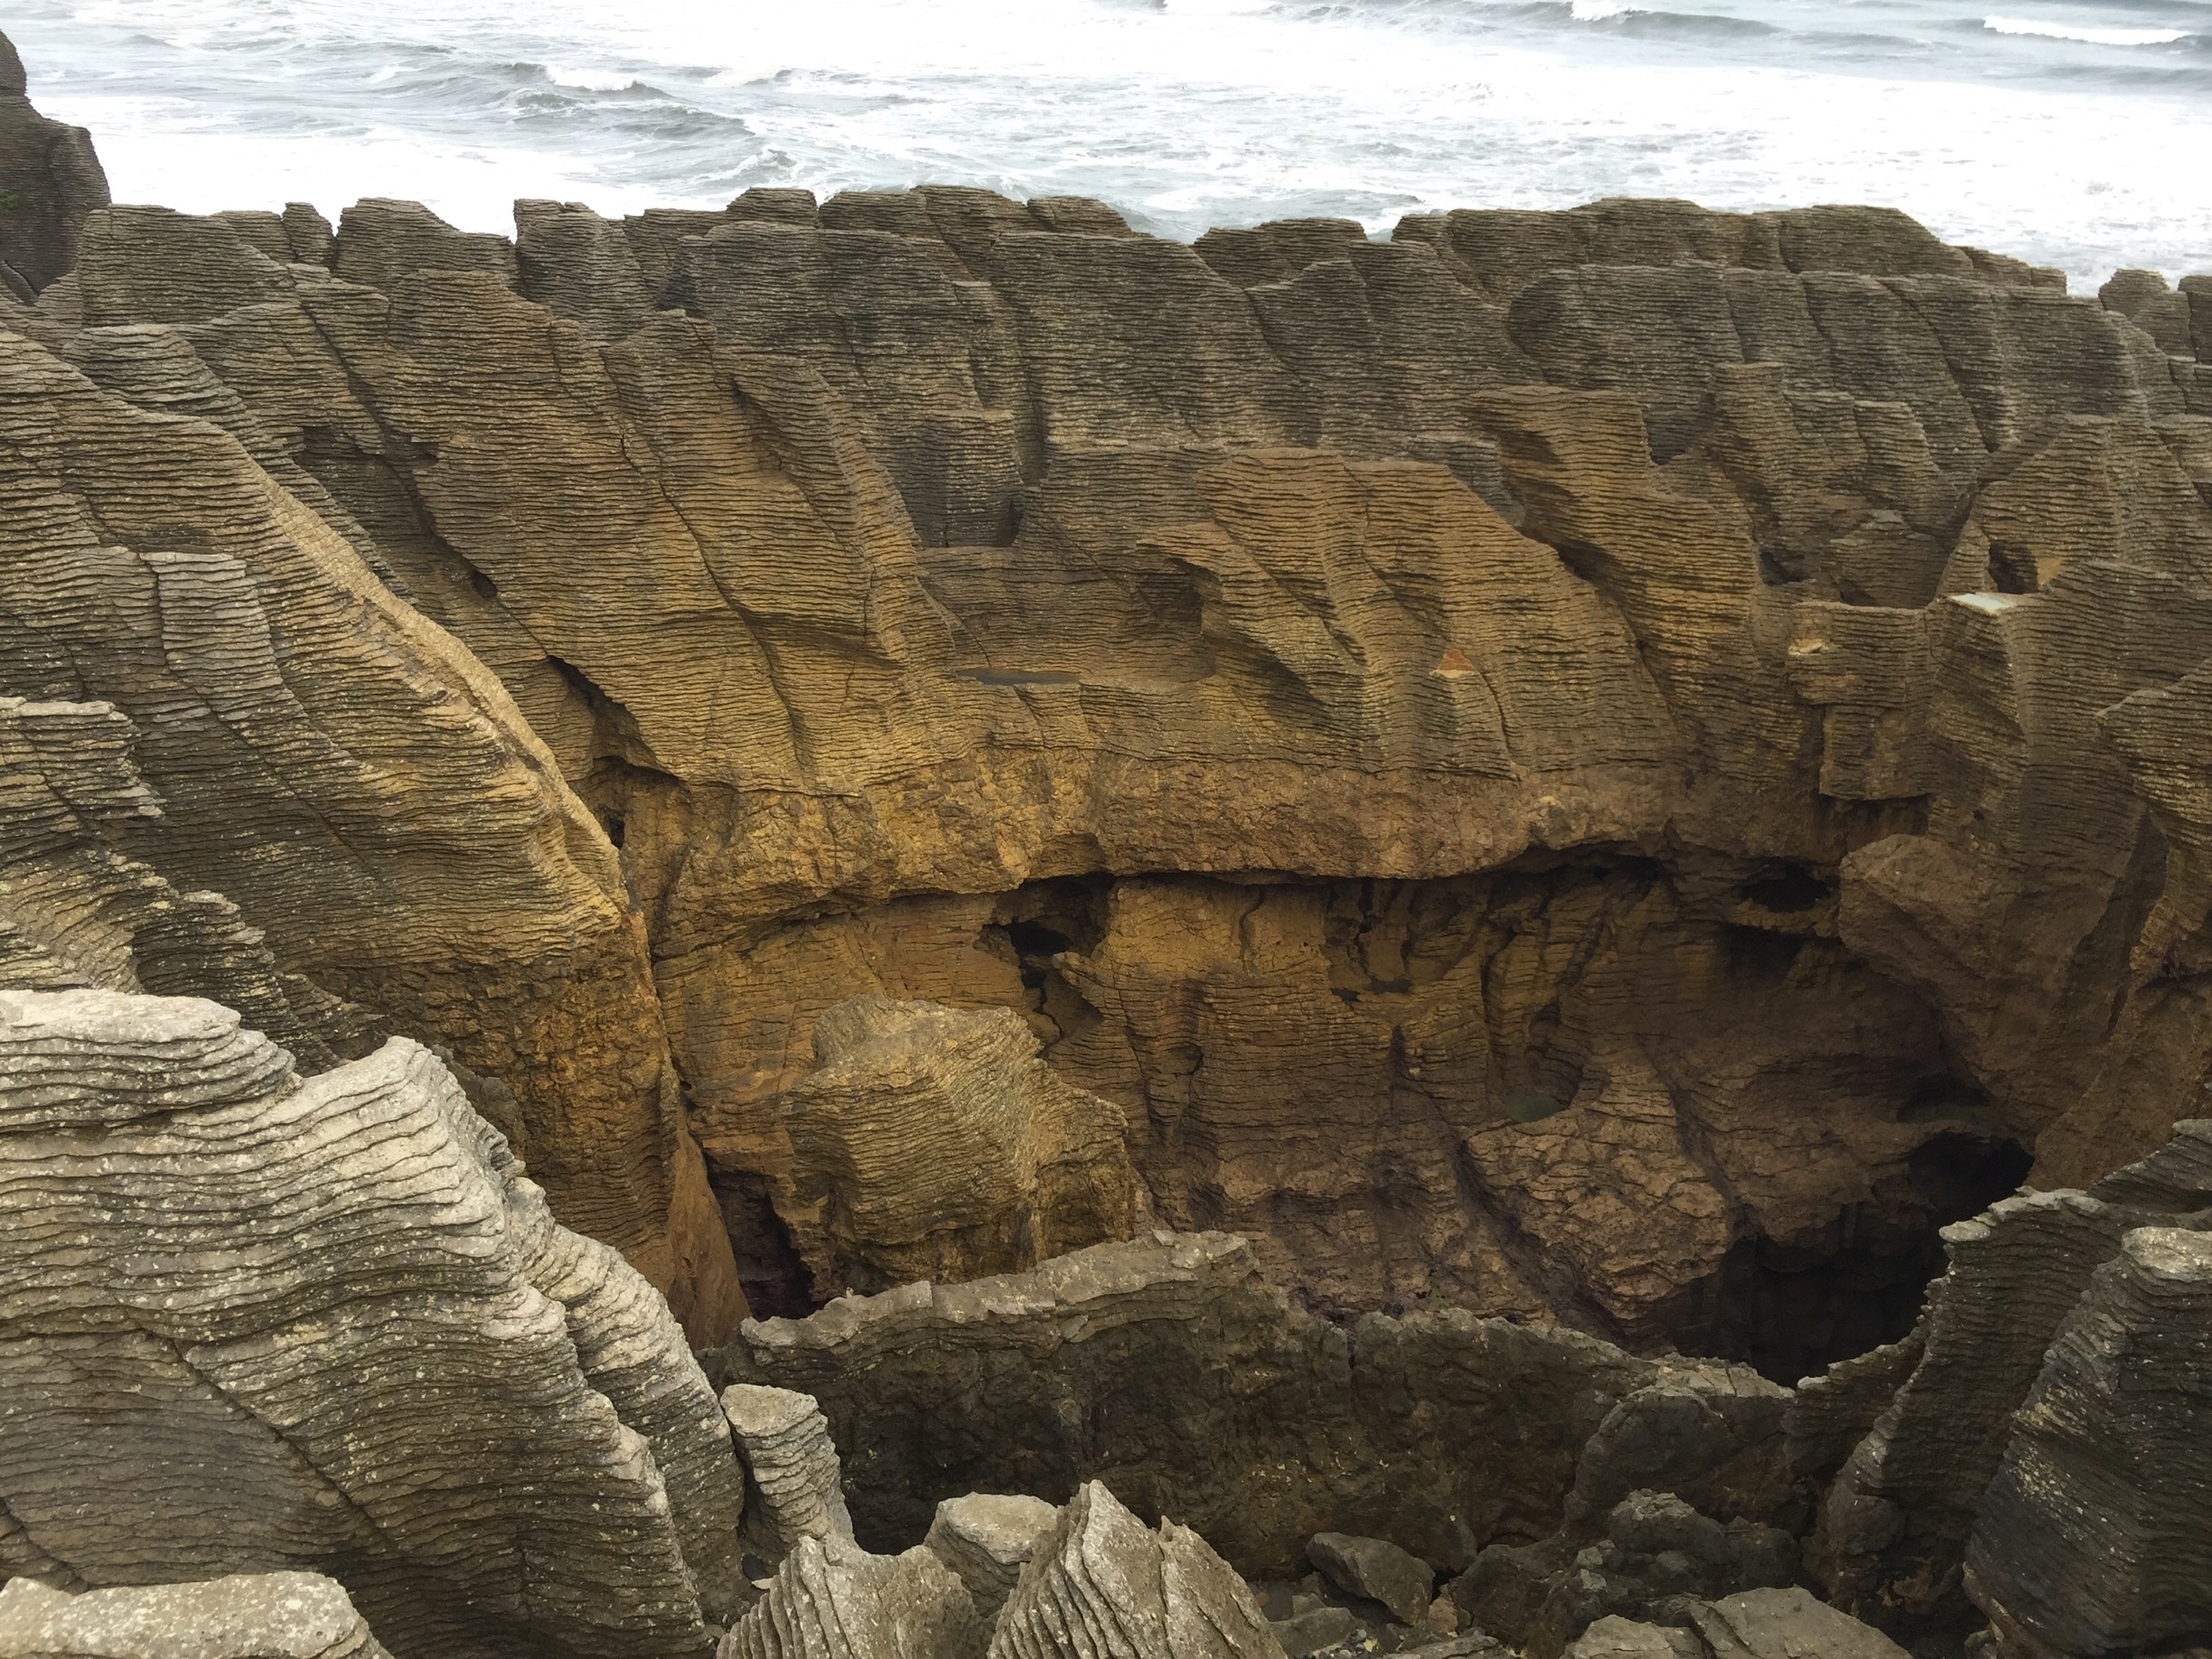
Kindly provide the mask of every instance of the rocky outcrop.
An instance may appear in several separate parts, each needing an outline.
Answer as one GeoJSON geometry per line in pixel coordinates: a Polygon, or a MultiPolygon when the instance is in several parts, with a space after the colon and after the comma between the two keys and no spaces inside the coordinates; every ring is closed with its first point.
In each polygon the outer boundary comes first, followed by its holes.
{"type": "Polygon", "coordinates": [[[1017,1275],[840,1299],[808,1319],[754,1321],[708,1362],[708,1373],[814,1394],[840,1448],[860,1541],[878,1549],[923,1533],[942,1498],[977,1490],[1064,1498],[1084,1478],[1106,1479],[1139,1514],[1178,1516],[1248,1574],[1300,1572],[1313,1534],[1334,1531],[1379,1538],[1457,1572],[1489,1541],[1545,1537],[1571,1512],[1602,1518],[1628,1490],[1659,1485],[1730,1514],[1762,1514],[1791,1499],[1779,1415],[1789,1396],[1751,1374],[1644,1362],[1582,1335],[1442,1311],[1333,1325],[1298,1310],[1262,1278],[1242,1241],[1207,1233],[1094,1247],[1017,1275]]]}
{"type": "Polygon", "coordinates": [[[991,1623],[1018,1578],[1022,1567],[1036,1552],[1041,1542],[1054,1534],[1060,1516],[1054,1506],[1035,1496],[970,1494],[939,1503],[924,1542],[965,1583],[982,1619],[991,1623]]]}
{"type": "Polygon", "coordinates": [[[787,1217],[815,1285],[872,1291],[921,1279],[954,1281],[1031,1268],[1043,1260],[1131,1232],[1133,1183],[1122,1111],[1110,1101],[1067,1084],[1038,1059],[1039,1039],[1012,1009],[966,1012],[930,1003],[899,1003],[870,993],[825,1011],[811,1034],[818,1066],[784,1094],[784,1120],[793,1150],[795,1196],[810,1207],[787,1217]]]}
{"type": "Polygon", "coordinates": [[[1597,1622],[1569,1652],[1577,1659],[1899,1659],[1905,1651],[1879,1632],[1822,1603],[1800,1588],[1748,1590],[1711,1603],[1691,1603],[1684,1626],[1660,1626],[1611,1616],[1597,1622]]]}
{"type": "Polygon", "coordinates": [[[707,1642],[703,1618],[736,1605],[740,1485],[723,1420],[661,1298],[611,1250],[556,1225],[535,1186],[433,1054],[404,1038],[305,1080],[276,1045],[212,1002],[87,990],[0,993],[0,1568],[74,1591],[315,1566],[340,1580],[399,1659],[433,1654],[693,1654],[707,1642]]]}
{"type": "Polygon", "coordinates": [[[870,1555],[847,1537],[807,1537],[783,1561],[762,1600],[733,1626],[717,1648],[717,1659],[981,1659],[989,1635],[961,1581],[935,1554],[919,1545],[894,1557],[870,1555]]]}
{"type": "Polygon", "coordinates": [[[75,262],[80,232],[88,215],[109,203],[108,186],[87,130],[42,117],[29,101],[25,69],[13,43],[0,34],[0,297],[27,304],[68,272],[75,262]]]}
{"type": "Polygon", "coordinates": [[[673,1289],[695,1334],[735,1316],[719,1235],[760,1311],[799,1314],[839,1290],[1017,1268],[1133,1220],[1246,1233],[1271,1272],[1331,1315],[1448,1304],[1749,1361],[1784,1382],[1904,1335],[1940,1255],[1934,1232],[2011,1190],[2032,1144],[2047,1181],[2089,1180],[2159,1143],[2212,1056],[2193,961],[2212,893],[2191,874],[2200,810],[2175,772],[2198,725],[2212,470],[2191,359],[2132,287],[2102,305],[1873,209],[1725,216],[1674,202],[1409,220],[1387,243],[1316,220],[1160,243],[1097,204],[933,188],[601,220],[578,203],[521,203],[511,247],[388,202],[354,208],[325,250],[309,216],[95,214],[70,295],[41,303],[35,326],[122,398],[221,424],[282,488],[495,675],[597,825],[542,773],[574,862],[642,927],[564,932],[566,1010],[607,1053],[562,1073],[542,1022],[553,994],[491,951],[419,994],[380,938],[332,964],[245,872],[175,883],[228,895],[279,967],[455,1055],[514,1100],[506,1120],[562,1210],[673,1289]],[[1080,1204],[1025,1183],[1056,1164],[1002,1111],[952,1114],[988,1157],[891,1155],[892,1139],[806,1098],[823,1013],[865,994],[1019,1015],[1070,1099],[1118,1108],[1139,1202],[1124,1212],[1108,1147],[1075,1153],[1080,1204]],[[1021,1198],[979,1204],[978,1167],[1021,1198]],[[158,351],[112,331],[168,325],[158,351]]]}
{"type": "Polygon", "coordinates": [[[389,1659],[338,1583],[316,1573],[280,1572],[145,1588],[98,1589],[72,1594],[22,1577],[0,1585],[0,1651],[14,1659],[389,1659]]]}
{"type": "Polygon", "coordinates": [[[1282,1659],[1282,1653],[1245,1585],[1195,1532],[1167,1519],[1151,1532],[1099,1482],[1091,1480],[1076,1491],[1052,1533],[1040,1542],[999,1613],[988,1650],[992,1659],[1071,1659],[1092,1654],[1168,1659],[1282,1659]]]}
{"type": "Polygon", "coordinates": [[[2205,1393],[2212,1352],[2212,1232],[2203,1228],[2142,1227],[2126,1234],[2116,1255],[2099,1269],[2057,1336],[1982,1503],[1966,1556],[1968,1593],[1991,1620],[2000,1653],[2022,1658],[2202,1648],[2212,1635],[2212,1437],[2205,1433],[2205,1393]]]}
{"type": "Polygon", "coordinates": [[[724,1391],[719,1398],[747,1484],[744,1542],[771,1566],[782,1561],[802,1538],[850,1538],[853,1525],[841,1486],[840,1462],[826,1420],[811,1395],[738,1383],[724,1391]]]}
{"type": "MultiPolygon", "coordinates": [[[[0,683],[14,743],[36,751],[5,785],[22,802],[10,820],[5,932],[42,960],[9,970],[11,981],[206,995],[239,1008],[316,1072],[398,1030],[446,1047],[478,1085],[476,1099],[544,1175],[563,1217],[623,1251],[666,1291],[701,1340],[722,1334],[744,1312],[726,1242],[683,1120],[642,939],[605,839],[491,673],[386,585],[362,555],[375,539],[335,508],[238,398],[174,333],[127,329],[72,335],[76,362],[117,385],[117,396],[23,337],[0,334],[0,683]]],[[[97,215],[83,298],[95,310],[111,303],[100,260],[142,230],[181,257],[145,267],[148,284],[191,285],[192,238],[231,248],[238,268],[283,275],[230,225],[142,210],[97,215]]]]}
{"type": "MultiPolygon", "coordinates": [[[[1824,1499],[1814,1561],[1836,1602],[1872,1623],[1909,1631],[1947,1626],[1963,1633],[1981,1622],[1960,1576],[1966,1550],[1995,1491],[1991,1482],[2032,1446],[2014,1416],[2034,1393],[2076,1390],[2051,1374],[2074,1349],[2059,1338],[2067,1329],[2096,1326],[2095,1286],[2120,1283],[2097,1277],[2142,1228],[2151,1235],[2212,1226],[2212,1120],[2184,1121],[2165,1148],[2089,1189],[2022,1194],[1946,1231],[1952,1266],[1930,1294],[1917,1364],[1888,1408],[1850,1456],[1824,1499]]],[[[2106,1476],[2125,1485],[2142,1477],[2123,1471],[2135,1406],[2102,1406],[2116,1419],[2085,1423],[2079,1429],[2092,1446],[2112,1436],[2106,1476]]],[[[2003,1551],[2046,1548],[2049,1525],[2028,1525],[2016,1507],[2012,1521],[1982,1545],[1989,1570],[2004,1575],[2003,1551]]],[[[2099,1594],[2089,1577],[2053,1586],[2066,1606],[2086,1606],[2099,1594]]],[[[2138,1314],[2139,1339],[2157,1345],[2165,1312],[2138,1314]]],[[[2193,1436],[2179,1433],[2164,1455],[2185,1468],[2193,1436]]],[[[2105,1537],[2124,1510],[2097,1510],[2096,1530],[2105,1537]]],[[[2185,1321],[2173,1333],[2184,1345],[2194,1339],[2185,1321]]],[[[2010,1476],[2014,1504],[2024,1491],[2010,1476]]]]}

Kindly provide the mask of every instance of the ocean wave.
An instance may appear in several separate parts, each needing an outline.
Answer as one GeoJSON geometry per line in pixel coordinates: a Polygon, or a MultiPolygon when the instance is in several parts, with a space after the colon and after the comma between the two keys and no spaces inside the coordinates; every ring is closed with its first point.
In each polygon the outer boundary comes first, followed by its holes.
{"type": "Polygon", "coordinates": [[[2040,37],[2081,43],[2122,47],[2170,45],[2188,39],[2190,32],[2181,30],[2137,28],[2115,28],[1992,15],[1983,18],[1983,28],[2005,35],[2040,37]]]}
{"type": "Polygon", "coordinates": [[[639,85],[636,78],[622,71],[588,68],[572,68],[548,64],[545,71],[548,80],[558,86],[587,91],[614,92],[628,90],[639,85]]]}

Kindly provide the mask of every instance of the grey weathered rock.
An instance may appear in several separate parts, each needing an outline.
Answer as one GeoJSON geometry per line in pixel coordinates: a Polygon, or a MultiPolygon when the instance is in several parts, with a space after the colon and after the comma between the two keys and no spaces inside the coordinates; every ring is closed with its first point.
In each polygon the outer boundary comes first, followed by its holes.
{"type": "Polygon", "coordinates": [[[1607,1615],[1594,1623],[1565,1650],[1567,1659],[1707,1659],[1707,1651],[1701,1638],[1689,1629],[1634,1620],[1617,1615],[1607,1615]]]}
{"type": "Polygon", "coordinates": [[[1607,1515],[1602,1535],[1577,1551],[1565,1535],[1532,1546],[1498,1545],[1485,1551],[1472,1569],[1449,1587],[1452,1598],[1466,1617],[1540,1659],[1553,1659],[1596,1621],[1607,1616],[1681,1624],[1692,1601],[1794,1583],[1798,1561],[1798,1545],[1789,1532],[1737,1516],[1725,1525],[1671,1493],[1644,1491],[1628,1495],[1607,1515]]]}
{"type": "Polygon", "coordinates": [[[1104,1470],[1140,1514],[1183,1516],[1240,1569],[1256,1576],[1303,1571],[1304,1544],[1318,1530],[1389,1532],[1431,1561],[1458,1570],[1495,1535],[1541,1535],[1558,1525],[1583,1447],[1622,1399],[1673,1372],[1579,1333],[1477,1319],[1459,1310],[1363,1318],[1346,1329],[1301,1312],[1258,1273],[1248,1244],[1223,1234],[1160,1234],[1058,1257],[1028,1273],[839,1299],[809,1318],[754,1321],[705,1362],[717,1382],[744,1381],[805,1391],[819,1398],[842,1453],[858,1537],[886,1545],[924,1532],[940,1500],[969,1491],[1061,1494],[1104,1470]]]}
{"type": "Polygon", "coordinates": [[[1058,1513],[1054,1506],[1035,1496],[970,1494],[940,1502],[924,1542],[964,1581],[984,1621],[991,1622],[1018,1577],[1019,1571],[1056,1523],[1058,1513]]]}
{"type": "Polygon", "coordinates": [[[2205,1229],[2212,1213],[2212,1120],[2182,1121],[2164,1148],[2087,1189],[2027,1193],[2001,1202],[1980,1217],[1945,1229],[1951,1269],[1932,1289],[1921,1335],[1925,1350],[1896,1398],[1850,1456],[1825,1497],[1809,1558],[1838,1605],[1884,1628],[1945,1627],[1962,1635],[1980,1620],[1963,1591],[1960,1571],[1966,1545],[2013,1433],[2013,1417],[2044,1371],[2047,1352],[2101,1267],[2120,1253],[2123,1236],[2146,1223],[2205,1229]]]}
{"type": "Polygon", "coordinates": [[[1271,1621],[1269,1628],[1289,1659],[1308,1659],[1308,1655],[1348,1645],[1363,1628],[1354,1614],[1346,1607],[1325,1604],[1294,1613],[1288,1618],[1271,1621]]]}
{"type": "Polygon", "coordinates": [[[718,1659],[981,1659],[989,1634],[963,1585],[933,1552],[918,1545],[896,1556],[869,1555],[846,1536],[801,1537],[778,1569],[764,1597],[727,1631],[718,1649],[718,1659]]]}
{"type": "Polygon", "coordinates": [[[383,1639],[401,1655],[688,1654],[705,1643],[703,1616],[736,1604],[739,1478],[721,1416],[662,1299],[611,1250],[556,1225],[539,1190],[432,1054],[404,1039],[303,1082],[280,1049],[206,1000],[78,991],[0,993],[0,1563],[81,1589],[317,1565],[344,1584],[383,1639]]]}
{"type": "Polygon", "coordinates": [[[852,1523],[842,1488],[838,1454],[828,1424],[812,1396],[775,1388],[737,1383],[722,1391],[719,1402],[748,1481],[745,1539],[771,1565],[783,1560],[802,1538],[852,1537],[852,1523]]]}
{"type": "Polygon", "coordinates": [[[28,100],[25,70],[14,45],[0,34],[0,297],[27,303],[69,271],[75,261],[80,230],[88,214],[109,202],[108,186],[87,130],[42,117],[28,100]]]}
{"type": "Polygon", "coordinates": [[[1149,1532],[1101,1482],[1086,1482],[1063,1511],[1054,1532],[1040,1542],[1002,1608],[988,1651],[992,1659],[1283,1659],[1283,1653],[1243,1582],[1198,1534],[1167,1519],[1149,1532]]]}
{"type": "Polygon", "coordinates": [[[1567,1652],[1570,1659],[1904,1659],[1904,1650],[1873,1629],[1823,1603],[1801,1588],[1749,1590],[1712,1602],[1686,1603],[1679,1623],[1666,1625],[1636,1622],[1613,1615],[1596,1621],[1567,1652]]]}
{"type": "Polygon", "coordinates": [[[1740,1652],[1756,1659],[1904,1659],[1904,1650],[1879,1632],[1821,1600],[1801,1587],[1748,1590],[1692,1609],[1695,1626],[1717,1659],[1729,1659],[1740,1652]]]}
{"type": "Polygon", "coordinates": [[[1323,1577],[1342,1591],[1382,1603],[1401,1624],[1411,1626],[1422,1621],[1433,1598],[1435,1574],[1428,1563],[1385,1540],[1325,1532],[1309,1540],[1306,1554],[1323,1577]]]}
{"type": "Polygon", "coordinates": [[[320,1574],[289,1571],[180,1583],[70,1592],[21,1577],[0,1585],[0,1654],[8,1659],[389,1659],[339,1583],[320,1574]]]}
{"type": "Polygon", "coordinates": [[[417,202],[371,197],[343,210],[332,248],[331,267],[341,278],[390,292],[412,274],[422,271],[485,272],[508,289],[518,286],[516,248],[506,237],[458,230],[417,202]]]}
{"type": "Polygon", "coordinates": [[[2057,1334],[2034,1389],[2016,1419],[2001,1465],[1982,1497],[1966,1557],[1966,1585],[2010,1659],[2179,1651],[2212,1645],[2212,1433],[2206,1394],[2212,1386],[2212,1231],[2148,1226],[2126,1233],[2115,1256],[2099,1268],[2057,1334]]]}

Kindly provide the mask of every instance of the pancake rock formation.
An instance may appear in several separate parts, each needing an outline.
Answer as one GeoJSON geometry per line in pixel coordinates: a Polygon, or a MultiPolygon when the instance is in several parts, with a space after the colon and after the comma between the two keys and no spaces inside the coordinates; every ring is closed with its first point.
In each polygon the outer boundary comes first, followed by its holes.
{"type": "Polygon", "coordinates": [[[66,1649],[163,1619],[212,1655],[288,1574],[324,1574],[297,1647],[446,1657],[1323,1652],[1768,1657],[2100,1659],[2212,1647],[2204,1402],[2212,1023],[2212,277],[2121,272],[2097,295],[1872,207],[1728,214],[1674,201],[1267,225],[1167,243],[1099,202],[954,190],[745,192],[717,211],[518,202],[513,238],[460,230],[404,201],[191,215],[109,202],[88,139],[36,115],[13,49],[0,56],[0,1567],[11,1607],[66,1649]]]}
{"type": "Polygon", "coordinates": [[[690,1654],[707,1644],[703,1617],[737,1605],[740,1480],[724,1420],[663,1300],[609,1248],[559,1228],[503,1143],[427,1050],[396,1037],[366,1057],[302,1080],[285,1052],[212,1002],[83,990],[0,993],[0,1570],[72,1592],[313,1568],[338,1580],[399,1659],[498,1654],[690,1654]]]}

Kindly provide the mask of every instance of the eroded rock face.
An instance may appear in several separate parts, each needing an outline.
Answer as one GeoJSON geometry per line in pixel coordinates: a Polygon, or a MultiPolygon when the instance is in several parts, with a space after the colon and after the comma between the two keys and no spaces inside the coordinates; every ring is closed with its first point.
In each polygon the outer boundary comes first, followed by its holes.
{"type": "Polygon", "coordinates": [[[1023,1569],[996,1622],[989,1651],[992,1659],[1073,1659],[1096,1653],[1158,1655],[1163,1659],[1282,1659],[1282,1651],[1244,1584],[1197,1533],[1167,1519],[1150,1532],[1099,1481],[1083,1485],[1023,1569]]]}
{"type": "Polygon", "coordinates": [[[556,1225],[539,1190],[433,1054],[404,1038],[305,1080],[276,1045],[212,1002],[91,990],[0,993],[0,1567],[76,1591],[314,1566],[340,1580],[399,1659],[462,1654],[694,1654],[707,1643],[702,1616],[732,1608],[738,1595],[739,1475],[721,1415],[662,1298],[609,1248],[556,1225]]]}
{"type": "Polygon", "coordinates": [[[918,1545],[895,1556],[871,1555],[848,1537],[803,1537],[779,1567],[764,1598],[732,1626],[717,1648],[717,1659],[981,1659],[989,1635],[961,1582],[934,1553],[918,1545]]]}
{"type": "Polygon", "coordinates": [[[0,35],[0,297],[27,304],[62,276],[75,262],[80,231],[88,214],[109,202],[108,183],[87,130],[41,117],[27,98],[28,79],[19,54],[5,35],[0,35]]]}
{"type": "MultiPolygon", "coordinates": [[[[685,1130],[642,942],[611,849],[497,680],[384,583],[362,556],[374,540],[329,500],[173,332],[125,329],[73,334],[77,364],[117,385],[117,396],[22,336],[0,335],[0,695],[10,756],[0,953],[7,983],[206,995],[234,1005],[317,1072],[398,1030],[446,1045],[481,1084],[476,1098],[543,1174],[565,1217],[626,1253],[664,1289],[701,1340],[724,1333],[745,1310],[697,1152],[685,1130]]],[[[243,267],[281,273],[229,225],[137,210],[93,220],[96,242],[138,225],[217,228],[243,267]]],[[[193,278],[189,261],[152,266],[173,286],[193,278]]]]}
{"type": "Polygon", "coordinates": [[[2212,1230],[2144,1226],[2128,1233],[2114,1258],[2099,1268],[2056,1339],[1983,1499],[1966,1557],[1966,1585],[1990,1619],[2002,1652],[2026,1658],[2200,1648],[2212,1632],[2212,1437],[2205,1429],[2205,1388],[2212,1346],[2212,1230]]]}
{"type": "Polygon", "coordinates": [[[1063,1502],[1084,1478],[1105,1479],[1139,1514],[1179,1517],[1247,1574],[1302,1574],[1308,1540],[1324,1530],[1374,1536],[1457,1572],[1492,1538],[1542,1538],[1561,1524],[1572,1494],[1668,1482],[1692,1491],[1786,1492],[1776,1389],[1742,1401],[1726,1379],[1644,1361],[1574,1331],[1534,1328],[1448,1310],[1336,1326],[1299,1310],[1261,1277],[1243,1241],[1206,1233],[1092,1247],[1022,1274],[840,1299],[808,1319],[748,1322],[736,1341],[707,1359],[710,1375],[808,1392],[820,1401],[843,1457],[855,1526],[863,1543],[881,1549],[923,1533],[942,1499],[973,1491],[1017,1492],[1063,1502]],[[1667,1402],[1686,1385],[1705,1402],[1682,1414],[1667,1402]]]}
{"type": "MultiPolygon", "coordinates": [[[[2092,1414],[2077,1429],[2085,1446],[2104,1446],[2104,1461],[2085,1454],[2078,1478],[2099,1467],[2103,1477],[2129,1487],[2132,1409],[2090,1401],[2077,1391],[2095,1383],[2052,1373],[2076,1348],[2057,1340],[2067,1329],[2096,1327],[2094,1286],[2127,1299],[2123,1269],[2100,1278],[2138,1231],[2205,1230],[2212,1222],[2212,1120],[2183,1121],[2165,1148],[2088,1189],[2024,1193],[1945,1231],[1952,1266],[1932,1289],[1916,1364],[1891,1403],[1851,1453],[1823,1500],[1813,1561],[1836,1602],[1872,1623],[1907,1631],[1947,1626],[1963,1634],[1982,1621],[1961,1580],[1962,1561],[2001,1470],[2037,1457],[2014,1416],[2033,1395],[2051,1393],[2092,1414]]],[[[1999,1573],[2005,1551],[2059,1548],[2048,1523],[2029,1524],[2018,1506],[2028,1499],[2013,1476],[2011,1522],[1985,1536],[1985,1557],[1999,1573]]],[[[2114,1343],[2145,1342],[2145,1357],[2169,1337],[2164,1315],[2143,1308],[2110,1332],[2114,1343]]],[[[2083,1609],[2100,1595],[2090,1575],[2052,1589],[2061,1606],[2083,1609]]],[[[2201,1435],[2176,1426],[2166,1457],[2185,1467],[2201,1435]]],[[[2186,1345],[2202,1335],[2186,1317],[2171,1327],[2170,1338],[2186,1345]]],[[[2125,1506],[2098,1511],[2100,1534],[2115,1525],[2125,1506]]]]}
{"type": "MultiPolygon", "coordinates": [[[[513,1129],[563,1210],[675,1288],[695,1332],[736,1310],[714,1222],[762,1311],[798,1314],[839,1289],[1016,1267],[1115,1227],[1112,1195],[1049,1238],[961,1190],[968,1161],[864,1157],[884,1137],[805,1103],[817,1022],[857,994],[1018,1014],[1068,1089],[1119,1108],[1144,1211],[1173,1227],[1242,1231],[1272,1272],[1328,1313],[1448,1304],[1751,1361],[1781,1382],[1903,1336],[1939,1254],[1933,1233],[2014,1187],[2032,1145],[2047,1181],[2086,1181],[2157,1145],[2205,1073],[2203,806],[2183,778],[2201,737],[2212,457],[2200,342],[2136,283],[2097,303],[1873,209],[1724,216],[1678,202],[1409,220],[1387,243],[1317,220],[1163,244],[1096,204],[928,187],[602,220],[578,203],[522,203],[511,247],[386,201],[351,209],[326,249],[308,215],[94,214],[67,295],[40,304],[41,334],[142,409],[186,382],[181,343],[211,382],[173,404],[225,426],[285,491],[492,672],[604,830],[643,936],[570,928],[560,995],[456,959],[463,1003],[413,988],[381,938],[334,968],[246,876],[209,870],[281,968],[426,1038],[514,1095],[513,1129]],[[547,1005],[600,1033],[608,1057],[560,1074],[547,1005]],[[159,351],[114,331],[169,327],[159,351]]],[[[614,895],[608,850],[555,792],[570,856],[614,895]]],[[[994,1130],[989,1160],[1019,1190],[1028,1158],[994,1130]]],[[[5,689],[131,707],[106,686],[5,689]]]]}

